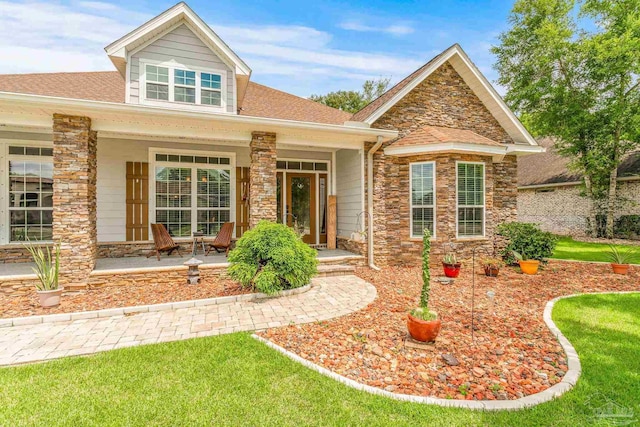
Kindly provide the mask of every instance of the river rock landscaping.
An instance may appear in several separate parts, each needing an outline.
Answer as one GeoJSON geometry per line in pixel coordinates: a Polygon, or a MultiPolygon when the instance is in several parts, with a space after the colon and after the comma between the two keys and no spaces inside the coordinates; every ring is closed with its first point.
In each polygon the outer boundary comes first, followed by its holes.
{"type": "Polygon", "coordinates": [[[243,294],[253,292],[249,289],[242,288],[239,283],[225,279],[218,279],[214,280],[203,280],[199,285],[176,285],[172,282],[142,283],[132,283],[124,285],[102,286],[97,288],[71,292],[63,294],[60,306],[49,308],[42,308],[35,292],[20,296],[12,296],[0,294],[0,318],[8,318],[35,315],[40,315],[77,312],[134,306],[156,304],[243,294]]]}
{"type": "MultiPolygon", "coordinates": [[[[359,269],[357,274],[377,288],[378,298],[365,309],[337,319],[298,326],[289,326],[262,331],[260,335],[312,362],[359,382],[398,393],[444,398],[481,400],[514,399],[539,392],[558,382],[567,370],[564,352],[543,321],[543,308],[551,298],[575,293],[640,290],[640,270],[633,267],[628,276],[613,275],[609,265],[552,261],[535,276],[523,275],[513,268],[503,268],[498,278],[486,277],[480,265],[476,267],[474,335],[472,340],[472,269],[469,261],[464,265],[460,277],[452,284],[432,283],[430,306],[442,318],[442,329],[435,345],[420,349],[404,346],[407,335],[406,313],[415,306],[421,287],[421,268],[386,268],[381,271],[359,269]],[[493,302],[487,295],[491,290],[495,295],[493,302]]],[[[432,273],[440,271],[434,267],[432,273]]]]}

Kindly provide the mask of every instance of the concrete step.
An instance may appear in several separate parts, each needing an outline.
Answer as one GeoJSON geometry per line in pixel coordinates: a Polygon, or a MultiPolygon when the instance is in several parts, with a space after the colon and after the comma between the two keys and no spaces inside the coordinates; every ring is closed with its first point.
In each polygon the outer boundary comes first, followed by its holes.
{"type": "Polygon", "coordinates": [[[351,275],[355,273],[356,267],[352,265],[322,265],[322,264],[318,266],[318,273],[317,277],[329,277],[340,276],[351,275]]]}

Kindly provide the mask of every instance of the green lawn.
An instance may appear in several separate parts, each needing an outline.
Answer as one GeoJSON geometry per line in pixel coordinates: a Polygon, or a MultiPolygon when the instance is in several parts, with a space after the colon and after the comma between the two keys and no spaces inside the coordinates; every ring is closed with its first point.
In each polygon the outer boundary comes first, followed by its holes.
{"type": "Polygon", "coordinates": [[[89,357],[73,358],[22,367],[0,369],[0,426],[161,425],[238,425],[341,426],[345,425],[460,426],[571,426],[591,424],[595,409],[610,400],[635,412],[635,417],[640,420],[640,344],[640,294],[584,296],[558,302],[554,311],[556,322],[574,344],[582,359],[584,372],[576,388],[558,400],[528,410],[516,412],[485,413],[398,402],[356,391],[294,363],[244,334],[238,334],[117,350],[89,357]]]}
{"type": "MultiPolygon", "coordinates": [[[[557,245],[552,258],[557,259],[575,260],[608,262],[610,261],[607,255],[610,249],[608,244],[598,243],[581,242],[573,240],[571,237],[561,237],[557,245]]],[[[623,251],[631,249],[640,250],[639,246],[621,245],[615,245],[619,250],[623,251]]],[[[640,262],[638,259],[634,263],[640,262]]]]}

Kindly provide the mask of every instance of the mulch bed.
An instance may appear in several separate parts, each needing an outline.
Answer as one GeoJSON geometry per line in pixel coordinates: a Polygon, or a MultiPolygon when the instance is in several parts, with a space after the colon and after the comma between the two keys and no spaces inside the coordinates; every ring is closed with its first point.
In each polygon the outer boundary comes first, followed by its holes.
{"type": "MultiPolygon", "coordinates": [[[[304,358],[353,380],[397,393],[459,399],[514,399],[539,392],[560,381],[567,369],[564,352],[543,322],[543,310],[546,303],[556,296],[587,292],[640,290],[640,269],[633,266],[628,276],[613,275],[609,265],[560,262],[553,261],[536,276],[526,276],[511,268],[502,268],[499,278],[488,278],[476,267],[474,341],[471,336],[471,318],[472,277],[470,263],[465,264],[461,275],[452,285],[444,285],[433,280],[430,306],[439,313],[443,326],[435,346],[427,349],[405,348],[406,330],[406,313],[416,305],[421,287],[421,272],[419,268],[387,268],[378,272],[368,269],[359,269],[357,274],[377,287],[378,298],[365,309],[341,318],[319,323],[271,329],[260,333],[264,337],[304,358]],[[487,295],[488,290],[495,292],[495,302],[492,306],[487,295]]],[[[441,270],[433,268],[431,277],[441,275],[441,270]]]]}
{"type": "Polygon", "coordinates": [[[36,292],[21,296],[14,296],[0,295],[0,318],[6,318],[36,315],[77,312],[142,305],[155,304],[235,295],[250,293],[250,289],[244,289],[237,283],[230,280],[217,279],[213,281],[206,281],[195,286],[189,285],[175,285],[175,283],[135,284],[116,286],[106,286],[64,294],[58,307],[46,309],[41,307],[36,292]]]}

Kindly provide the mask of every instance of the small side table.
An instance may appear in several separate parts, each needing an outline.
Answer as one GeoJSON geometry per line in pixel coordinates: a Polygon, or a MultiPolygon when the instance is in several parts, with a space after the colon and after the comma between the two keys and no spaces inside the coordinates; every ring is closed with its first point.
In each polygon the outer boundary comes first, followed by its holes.
{"type": "Polygon", "coordinates": [[[197,253],[197,249],[199,243],[202,246],[203,254],[205,253],[205,236],[203,232],[193,232],[192,234],[193,238],[192,247],[192,253],[194,257],[197,253]]]}

